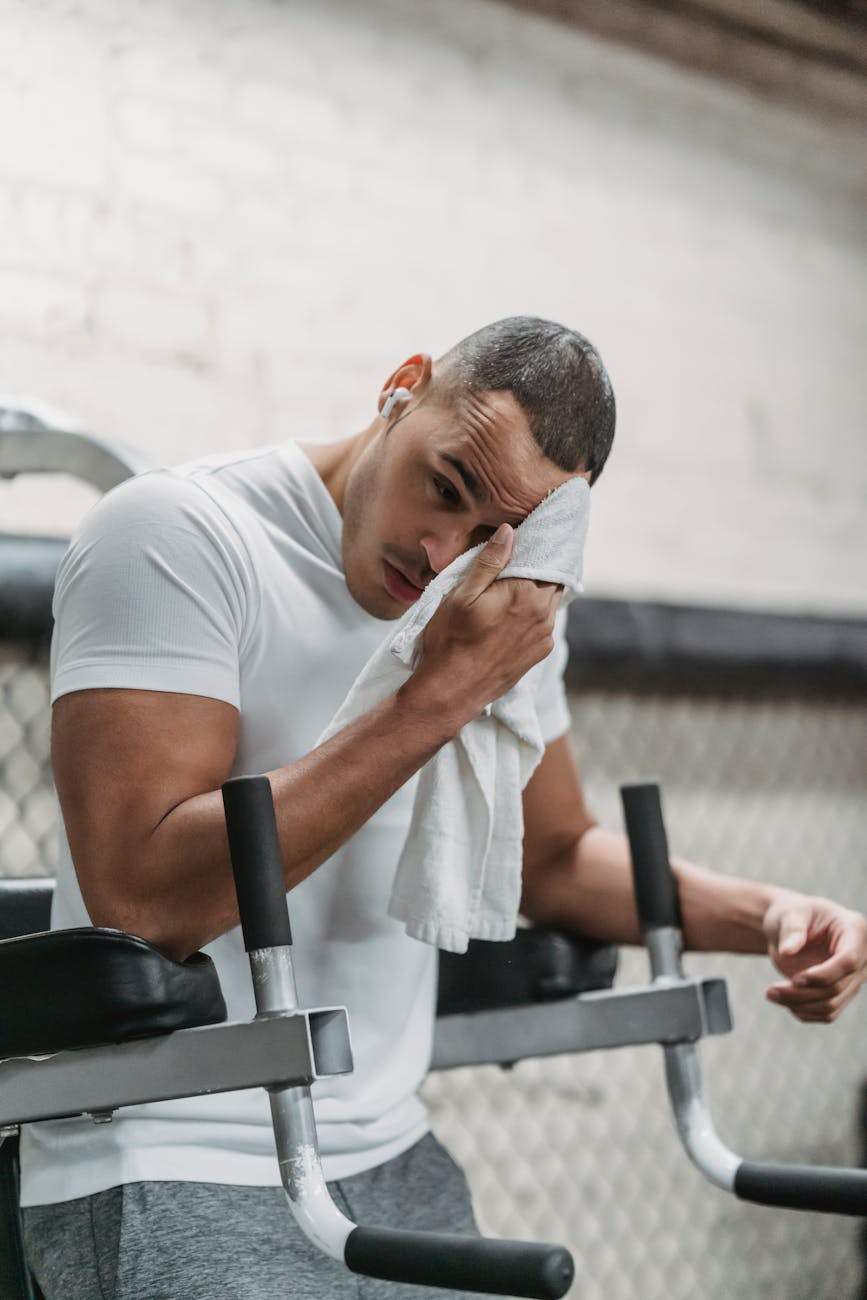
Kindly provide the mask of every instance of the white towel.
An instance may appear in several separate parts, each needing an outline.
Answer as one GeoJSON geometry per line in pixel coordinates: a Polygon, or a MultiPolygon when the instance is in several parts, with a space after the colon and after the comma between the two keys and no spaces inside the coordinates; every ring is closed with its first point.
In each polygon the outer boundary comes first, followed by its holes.
{"type": "MultiPolygon", "coordinates": [[[[420,770],[409,832],[397,868],[388,913],[405,924],[408,935],[452,952],[464,952],[469,939],[508,940],[515,932],[521,889],[523,822],[521,793],[545,750],[535,709],[535,683],[542,665],[537,665],[480,716],[468,724],[420,770]]],[[[581,590],[583,552],[589,518],[589,487],[583,478],[572,478],[555,490],[516,528],[512,559],[499,577],[520,577],[562,584],[564,605],[581,590]]],[[[482,546],[463,553],[428,585],[361,671],[340,709],[320,739],[321,743],[399,688],[412,673],[423,630],[442,600],[463,577],[482,546]]]]}

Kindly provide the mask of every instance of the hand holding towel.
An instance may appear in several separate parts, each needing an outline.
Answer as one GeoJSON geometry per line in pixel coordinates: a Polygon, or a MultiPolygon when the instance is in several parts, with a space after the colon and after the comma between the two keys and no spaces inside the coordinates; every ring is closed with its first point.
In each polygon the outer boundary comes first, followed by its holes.
{"type": "MultiPolygon", "coordinates": [[[[388,914],[403,922],[410,936],[454,952],[465,952],[470,937],[504,941],[514,935],[520,898],[523,828],[521,793],[545,750],[533,701],[539,664],[479,717],[468,724],[420,770],[409,832],[398,864],[388,914]]],[[[580,592],[584,549],[589,519],[589,487],[583,478],[572,478],[553,491],[516,529],[512,559],[499,578],[525,578],[563,585],[563,605],[580,592]]],[[[432,581],[363,668],[340,709],[319,740],[324,741],[393,692],[410,676],[421,648],[422,632],[446,595],[461,581],[482,547],[475,547],[461,555],[432,581]]]]}

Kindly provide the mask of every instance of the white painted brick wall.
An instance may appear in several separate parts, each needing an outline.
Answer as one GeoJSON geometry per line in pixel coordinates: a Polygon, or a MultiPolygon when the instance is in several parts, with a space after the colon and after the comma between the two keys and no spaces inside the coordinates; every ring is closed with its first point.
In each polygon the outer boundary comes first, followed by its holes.
{"type": "MultiPolygon", "coordinates": [[[[587,584],[593,592],[813,610],[864,611],[867,545],[865,186],[867,147],[857,132],[763,103],[749,95],[486,0],[443,0],[434,6],[387,0],[222,4],[215,0],[153,0],[145,6],[103,0],[0,0],[0,390],[29,391],[165,461],[296,434],[312,440],[341,436],[367,423],[382,378],[418,347],[436,352],[488,319],[525,310],[568,320],[597,340],[613,372],[620,410],[617,449],[595,495],[587,584]]],[[[74,525],[83,497],[64,484],[32,480],[0,486],[0,527],[63,531],[74,525]]]]}

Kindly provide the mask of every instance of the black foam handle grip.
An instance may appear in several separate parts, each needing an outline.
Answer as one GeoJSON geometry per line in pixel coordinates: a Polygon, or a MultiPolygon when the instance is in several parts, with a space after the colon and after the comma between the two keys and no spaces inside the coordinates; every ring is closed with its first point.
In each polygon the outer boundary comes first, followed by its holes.
{"type": "Polygon", "coordinates": [[[222,792],[231,858],[245,948],[247,952],[275,946],[291,944],[292,940],[272,791],[268,777],[257,775],[233,778],[223,784],[222,792]]]}
{"type": "Polygon", "coordinates": [[[737,1170],[734,1183],[735,1194],[742,1199],[762,1204],[787,1208],[846,1215],[867,1216],[867,1170],[814,1166],[784,1165],[743,1161],[737,1170]]]}
{"type": "Polygon", "coordinates": [[[681,927],[682,922],[676,881],[670,866],[659,786],[655,783],[646,782],[621,786],[620,790],[631,854],[637,909],[642,929],[664,926],[681,927]]]}
{"type": "Polygon", "coordinates": [[[574,1278],[574,1263],[565,1247],[471,1237],[452,1234],[416,1233],[389,1229],[356,1227],[349,1235],[345,1248],[345,1263],[353,1272],[399,1283],[448,1288],[459,1291],[522,1297],[556,1298],[564,1295],[574,1278]]]}

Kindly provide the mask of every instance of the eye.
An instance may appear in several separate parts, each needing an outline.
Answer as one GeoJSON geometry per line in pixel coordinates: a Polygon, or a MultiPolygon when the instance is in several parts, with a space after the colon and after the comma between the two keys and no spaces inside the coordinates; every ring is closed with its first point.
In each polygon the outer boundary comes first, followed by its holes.
{"type": "Polygon", "coordinates": [[[439,475],[433,475],[433,483],[438,494],[444,502],[451,506],[457,506],[461,505],[461,498],[460,494],[449,480],[439,475]]]}

